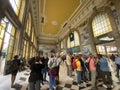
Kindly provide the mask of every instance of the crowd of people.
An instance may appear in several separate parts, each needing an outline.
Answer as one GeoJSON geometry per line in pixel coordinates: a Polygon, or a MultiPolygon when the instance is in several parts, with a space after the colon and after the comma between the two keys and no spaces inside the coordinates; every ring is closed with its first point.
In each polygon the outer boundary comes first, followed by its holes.
{"type": "MultiPolygon", "coordinates": [[[[56,90],[57,84],[59,84],[59,72],[60,64],[62,61],[65,62],[67,69],[67,76],[68,76],[70,80],[74,80],[73,76],[73,72],[75,72],[76,77],[78,85],[78,87],[81,87],[83,84],[85,88],[86,87],[88,86],[86,84],[89,82],[87,81],[91,81],[91,90],[98,90],[97,86],[97,82],[100,78],[103,82],[103,87],[106,88],[113,88],[117,85],[119,84],[120,80],[119,76],[120,76],[119,72],[120,68],[120,57],[117,55],[109,57],[105,55],[100,54],[94,55],[90,54],[89,56],[85,56],[81,54],[72,54],[68,53],[63,57],[59,55],[59,53],[49,55],[48,57],[48,54],[43,55],[45,56],[40,55],[35,57],[33,57],[29,60],[28,60],[27,64],[30,68],[31,71],[30,74],[28,82],[29,82],[28,89],[29,90],[40,90],[41,86],[41,84],[44,84],[44,82],[48,82],[46,79],[46,75],[48,74],[49,78],[49,90],[56,90]]],[[[11,87],[13,87],[13,85],[16,75],[18,71],[18,69],[13,71],[12,72],[12,82],[11,87]]],[[[17,55],[13,59],[18,61],[18,65],[20,65],[20,62],[17,55]]]]}
{"type": "Polygon", "coordinates": [[[75,71],[77,75],[77,79],[78,85],[80,88],[83,84],[86,88],[86,85],[87,81],[91,81],[92,88],[90,89],[93,90],[98,90],[97,85],[97,80],[102,79],[103,83],[103,87],[106,88],[113,88],[117,85],[119,84],[120,80],[119,76],[120,74],[119,75],[120,65],[120,57],[117,55],[116,54],[113,59],[113,56],[113,55],[109,57],[105,55],[100,54],[94,55],[85,56],[81,54],[73,55],[71,56],[69,52],[66,57],[66,62],[68,74],[68,75],[72,80],[71,75],[74,69],[74,71],[75,71]]]}

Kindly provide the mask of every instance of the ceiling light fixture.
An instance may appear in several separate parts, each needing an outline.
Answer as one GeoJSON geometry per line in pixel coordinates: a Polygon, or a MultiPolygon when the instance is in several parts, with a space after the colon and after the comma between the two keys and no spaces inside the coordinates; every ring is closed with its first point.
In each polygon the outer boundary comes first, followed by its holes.
{"type": "Polygon", "coordinates": [[[52,25],[56,26],[57,25],[58,25],[57,21],[52,21],[52,23],[51,21],[52,25]]]}

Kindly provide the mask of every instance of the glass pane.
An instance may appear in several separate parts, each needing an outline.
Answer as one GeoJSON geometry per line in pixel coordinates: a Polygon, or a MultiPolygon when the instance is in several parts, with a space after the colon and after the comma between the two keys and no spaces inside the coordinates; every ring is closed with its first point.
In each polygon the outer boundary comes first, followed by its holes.
{"type": "Polygon", "coordinates": [[[93,32],[95,37],[109,32],[112,31],[111,25],[107,14],[103,13],[100,13],[100,14],[96,16],[93,20],[92,24],[93,32]],[[109,27],[110,27],[110,28],[109,29],[109,27]]]}
{"type": "Polygon", "coordinates": [[[11,33],[12,27],[11,23],[9,23],[7,27],[7,32],[11,33]]]}
{"type": "Polygon", "coordinates": [[[80,45],[78,33],[75,31],[74,33],[75,41],[74,39],[75,46],[76,46],[80,45]]]}
{"type": "Polygon", "coordinates": [[[19,20],[22,22],[24,12],[25,6],[25,0],[22,0],[21,3],[22,4],[20,8],[19,20]]]}
{"type": "Polygon", "coordinates": [[[11,34],[13,37],[15,33],[15,28],[13,26],[11,34]]]}
{"type": "Polygon", "coordinates": [[[70,41],[69,36],[67,42],[67,47],[70,48],[70,41]]]}
{"type": "Polygon", "coordinates": [[[2,40],[2,39],[0,39],[0,48],[1,50],[2,40]]]}
{"type": "Polygon", "coordinates": [[[0,38],[2,39],[4,35],[4,32],[6,31],[2,30],[0,32],[0,38]]]}
{"type": "Polygon", "coordinates": [[[29,14],[29,25],[28,29],[29,27],[28,34],[30,37],[31,25],[31,14],[29,14]]]}
{"type": "Polygon", "coordinates": [[[17,8],[16,2],[15,4],[15,0],[9,0],[12,7],[15,12],[17,8]]]}
{"type": "Polygon", "coordinates": [[[12,36],[10,39],[10,44],[8,45],[13,46],[14,42],[14,38],[12,36]]]}
{"type": "Polygon", "coordinates": [[[0,25],[2,28],[6,28],[6,23],[4,22],[5,23],[1,23],[0,25]]]}
{"type": "Polygon", "coordinates": [[[8,53],[12,53],[13,51],[13,47],[9,46],[8,53]]]}
{"type": "Polygon", "coordinates": [[[20,8],[20,4],[21,0],[9,0],[10,3],[15,13],[18,15],[19,10],[20,8]]]}
{"type": "Polygon", "coordinates": [[[12,59],[11,56],[12,58],[12,53],[8,53],[7,58],[7,60],[11,60],[12,59]]]}
{"type": "Polygon", "coordinates": [[[26,40],[24,40],[24,45],[26,45],[26,40]]]}
{"type": "Polygon", "coordinates": [[[26,50],[26,46],[24,45],[23,53],[23,57],[25,57],[26,50]]]}
{"type": "Polygon", "coordinates": [[[28,52],[29,54],[28,50],[29,44],[27,41],[26,52],[26,58],[28,58],[28,52]]]}
{"type": "Polygon", "coordinates": [[[61,48],[63,48],[63,40],[61,43],[61,48]]]}
{"type": "Polygon", "coordinates": [[[5,36],[3,46],[3,50],[2,48],[3,52],[5,52],[7,55],[7,51],[9,43],[10,36],[6,31],[5,36]]]}

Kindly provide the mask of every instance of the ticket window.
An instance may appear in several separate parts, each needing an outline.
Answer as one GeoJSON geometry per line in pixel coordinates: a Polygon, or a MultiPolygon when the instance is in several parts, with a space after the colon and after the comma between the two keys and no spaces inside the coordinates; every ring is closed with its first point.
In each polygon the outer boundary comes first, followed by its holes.
{"type": "Polygon", "coordinates": [[[112,46],[106,45],[107,46],[103,45],[98,45],[96,46],[97,52],[98,54],[102,54],[106,55],[117,54],[118,52],[117,51],[117,47],[116,46],[112,46]]]}

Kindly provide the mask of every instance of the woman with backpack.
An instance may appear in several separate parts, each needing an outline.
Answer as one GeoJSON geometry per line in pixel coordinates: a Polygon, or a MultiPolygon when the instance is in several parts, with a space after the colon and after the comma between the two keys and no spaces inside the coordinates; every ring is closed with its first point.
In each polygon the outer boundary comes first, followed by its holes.
{"type": "Polygon", "coordinates": [[[76,67],[77,78],[77,82],[79,87],[82,86],[79,84],[81,84],[80,80],[81,82],[81,75],[82,69],[80,60],[78,55],[75,56],[76,60],[76,65],[77,69],[76,67]]]}

